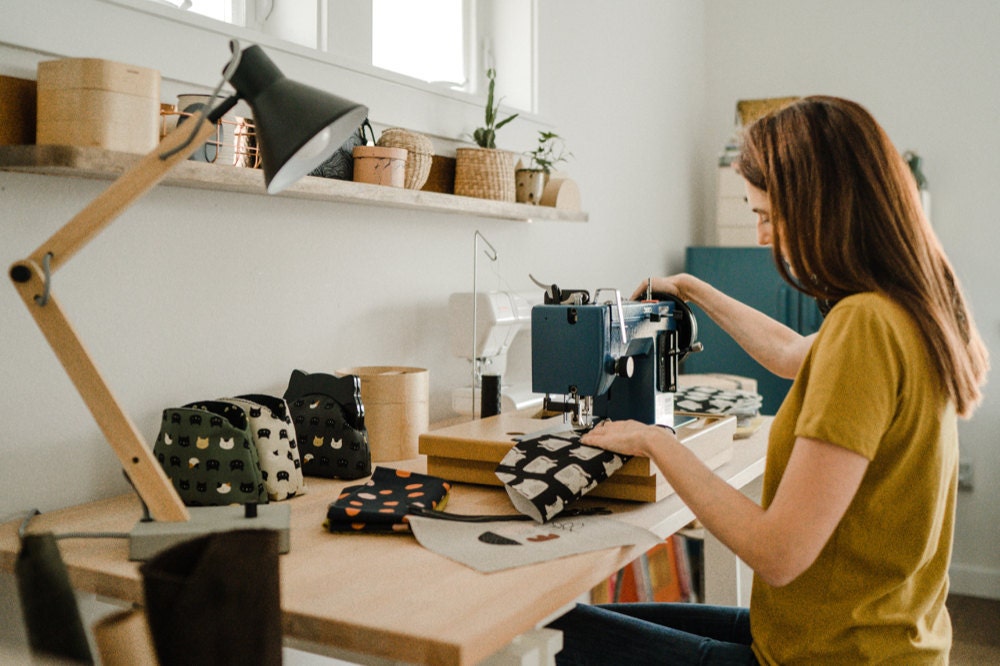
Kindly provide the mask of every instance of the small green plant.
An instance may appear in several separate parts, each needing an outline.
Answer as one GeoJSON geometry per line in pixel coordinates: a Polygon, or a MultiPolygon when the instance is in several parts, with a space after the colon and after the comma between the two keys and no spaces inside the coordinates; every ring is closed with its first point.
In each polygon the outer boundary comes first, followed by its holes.
{"type": "Polygon", "coordinates": [[[489,80],[487,102],[485,109],[485,126],[475,129],[473,136],[475,143],[482,148],[496,149],[495,138],[496,132],[517,117],[517,113],[511,115],[501,121],[496,121],[501,99],[494,104],[495,77],[497,73],[491,67],[486,73],[489,80]]]}
{"type": "Polygon", "coordinates": [[[568,160],[573,154],[566,151],[563,139],[554,132],[539,130],[538,143],[535,149],[525,154],[530,158],[531,168],[543,171],[547,174],[551,172],[555,165],[568,160]]]}

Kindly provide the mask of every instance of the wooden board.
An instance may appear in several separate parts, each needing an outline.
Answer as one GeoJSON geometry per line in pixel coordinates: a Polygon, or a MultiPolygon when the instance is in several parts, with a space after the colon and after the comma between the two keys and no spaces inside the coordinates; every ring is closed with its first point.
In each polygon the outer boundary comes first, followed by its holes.
{"type": "MultiPolygon", "coordinates": [[[[587,213],[553,208],[457,196],[450,194],[421,190],[413,190],[309,176],[305,176],[277,195],[281,197],[392,208],[516,221],[547,220],[573,222],[587,222],[587,213]]],[[[92,147],[37,145],[0,146],[0,170],[52,175],[112,179],[141,158],[135,154],[92,147]]],[[[266,196],[262,170],[193,161],[185,161],[174,168],[162,181],[166,185],[266,196]]]]}
{"type": "MultiPolygon", "coordinates": [[[[427,457],[429,473],[454,481],[486,485],[500,485],[494,473],[497,464],[518,440],[530,435],[569,429],[560,417],[540,419],[520,414],[503,414],[465,422],[422,434],[419,439],[419,452],[427,457]]],[[[589,494],[594,496],[639,501],[655,502],[674,492],[648,458],[635,457],[589,494]]],[[[679,439],[713,470],[731,459],[736,423],[735,417],[701,417],[677,429],[679,439]]]]}

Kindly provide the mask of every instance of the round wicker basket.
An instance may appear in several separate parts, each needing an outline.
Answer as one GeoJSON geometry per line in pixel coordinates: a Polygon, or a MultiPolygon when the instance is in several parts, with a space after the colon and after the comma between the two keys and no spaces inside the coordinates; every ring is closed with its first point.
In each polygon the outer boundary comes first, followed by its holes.
{"type": "Polygon", "coordinates": [[[515,202],[515,174],[513,153],[497,149],[473,148],[457,148],[456,153],[455,194],[465,196],[511,202],[515,202]]]}
{"type": "Polygon", "coordinates": [[[390,128],[383,131],[376,145],[387,147],[404,148],[408,151],[405,168],[405,188],[410,189],[420,189],[426,182],[429,175],[432,161],[433,146],[431,141],[427,136],[400,128],[390,128]]]}

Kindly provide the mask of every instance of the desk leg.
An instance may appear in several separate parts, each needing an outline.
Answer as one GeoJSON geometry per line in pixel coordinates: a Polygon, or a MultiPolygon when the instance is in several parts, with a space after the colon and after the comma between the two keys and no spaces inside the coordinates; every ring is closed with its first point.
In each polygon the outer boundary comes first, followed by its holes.
{"type": "MultiPolygon", "coordinates": [[[[704,600],[706,604],[715,605],[749,607],[752,582],[752,570],[725,546],[706,530],[704,545],[704,573],[705,579],[704,600]]],[[[756,502],[760,502],[761,480],[757,479],[741,489],[743,493],[756,502]]]]}
{"type": "Polygon", "coordinates": [[[514,639],[508,646],[481,662],[481,666],[553,666],[555,662],[555,656],[562,648],[562,633],[557,630],[545,628],[539,628],[521,635],[514,639]]]}
{"type": "Polygon", "coordinates": [[[704,555],[704,569],[705,579],[704,602],[709,605],[749,607],[749,603],[752,572],[746,564],[736,556],[710,533],[706,531],[703,551],[704,555]]]}

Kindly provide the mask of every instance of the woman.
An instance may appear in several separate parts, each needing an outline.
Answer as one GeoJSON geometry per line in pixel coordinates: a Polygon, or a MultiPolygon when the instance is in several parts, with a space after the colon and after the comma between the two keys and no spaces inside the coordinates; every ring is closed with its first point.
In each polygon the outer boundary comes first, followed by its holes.
{"type": "Polygon", "coordinates": [[[767,369],[795,380],[771,427],[761,507],[718,478],[666,429],[632,422],[601,423],[583,437],[583,442],[625,454],[650,457],[702,523],[755,571],[750,611],[689,605],[630,604],[607,607],[580,606],[552,624],[565,632],[560,663],[850,663],[946,663],[952,636],[946,602],[956,495],[958,451],[955,416],[969,417],[978,403],[989,361],[949,262],[920,209],[918,193],[905,164],[878,123],[857,103],[830,97],[810,97],[765,116],[746,129],[738,163],[763,242],[771,242],[777,267],[788,283],[832,307],[818,333],[805,338],[687,274],[654,280],[651,287],[697,303],[767,369]]]}

